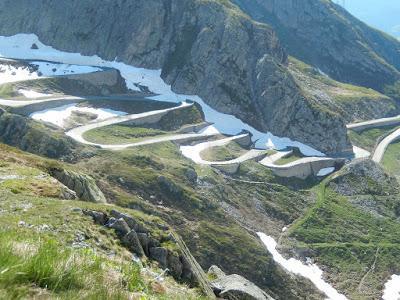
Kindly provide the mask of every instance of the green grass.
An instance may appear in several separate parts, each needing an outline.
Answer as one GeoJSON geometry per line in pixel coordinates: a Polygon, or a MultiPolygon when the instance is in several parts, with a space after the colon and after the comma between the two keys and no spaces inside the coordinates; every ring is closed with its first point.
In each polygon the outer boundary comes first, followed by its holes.
{"type": "Polygon", "coordinates": [[[135,127],[126,125],[110,125],[102,128],[94,129],[89,131],[84,134],[84,138],[89,141],[94,143],[107,144],[124,144],[137,142],[142,140],[145,138],[168,135],[168,133],[164,131],[156,129],[139,127],[135,127]]]}
{"type": "Polygon", "coordinates": [[[389,275],[388,269],[395,273],[400,270],[400,263],[395,259],[400,252],[400,237],[392,232],[400,231],[400,224],[394,219],[377,217],[355,206],[349,202],[350,198],[338,195],[323,183],[316,190],[317,200],[314,206],[289,229],[288,234],[299,242],[296,246],[301,249],[311,249],[317,263],[329,268],[330,280],[335,282],[340,291],[346,291],[347,296],[352,299],[362,299],[378,297],[383,284],[389,275]],[[376,256],[376,266],[371,275],[365,278],[365,285],[360,290],[358,285],[362,278],[372,266],[376,256]]]}
{"type": "Polygon", "coordinates": [[[384,155],[382,162],[382,164],[387,171],[396,176],[400,176],[400,142],[396,142],[388,146],[388,147],[384,155]]]}
{"type": "Polygon", "coordinates": [[[234,159],[244,154],[249,150],[245,149],[237,143],[236,142],[232,142],[224,146],[210,148],[201,152],[201,156],[204,160],[211,161],[225,161],[234,159]]]}
{"type": "MultiPolygon", "coordinates": [[[[108,212],[116,206],[76,201],[61,201],[58,197],[58,184],[50,178],[44,176],[48,167],[56,165],[60,166],[64,164],[22,152],[0,144],[0,175],[20,175],[19,179],[5,180],[0,183],[0,266],[0,299],[21,299],[43,297],[54,299],[130,299],[133,293],[139,293],[143,299],[204,299],[196,289],[190,289],[175,282],[171,277],[167,277],[164,285],[167,291],[159,293],[152,288],[154,277],[146,273],[142,273],[137,265],[132,262],[131,255],[120,243],[114,231],[95,224],[91,218],[84,215],[79,209],[90,209],[108,212]],[[84,237],[85,248],[73,248],[78,234],[84,237]]],[[[175,245],[168,241],[169,231],[159,229],[165,222],[155,215],[154,211],[148,214],[138,210],[125,209],[118,207],[119,211],[129,214],[151,231],[151,236],[161,241],[166,241],[162,245],[173,250],[175,245]]],[[[133,163],[153,165],[151,161],[140,156],[133,157],[127,153],[125,158],[133,163]]],[[[144,261],[144,266],[153,272],[160,272],[155,264],[144,261]]],[[[160,168],[159,164],[153,162],[154,168],[160,168]]],[[[131,194],[130,201],[135,198],[131,194]]]]}
{"type": "Polygon", "coordinates": [[[293,153],[287,157],[282,158],[275,162],[276,165],[284,165],[298,160],[302,158],[305,157],[297,153],[293,153]]]}
{"type": "Polygon", "coordinates": [[[380,139],[386,136],[398,128],[400,128],[397,126],[387,126],[383,127],[368,129],[358,132],[350,130],[348,133],[349,137],[353,144],[369,151],[373,151],[376,145],[380,139]]]}

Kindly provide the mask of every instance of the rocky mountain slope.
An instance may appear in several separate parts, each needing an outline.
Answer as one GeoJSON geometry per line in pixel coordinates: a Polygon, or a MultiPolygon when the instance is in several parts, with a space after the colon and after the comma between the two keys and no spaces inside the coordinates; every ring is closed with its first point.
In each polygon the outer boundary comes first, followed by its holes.
{"type": "Polygon", "coordinates": [[[319,0],[231,0],[256,20],[269,24],[274,28],[283,44],[290,54],[320,69],[335,79],[343,82],[347,82],[380,90],[400,79],[400,41],[368,26],[354,17],[341,7],[331,1],[319,0]]]}
{"type": "Polygon", "coordinates": [[[299,89],[287,69],[287,56],[274,32],[269,26],[254,22],[237,8],[226,1],[201,1],[197,0],[185,1],[164,1],[158,0],[129,2],[120,0],[116,1],[104,1],[100,7],[94,0],[60,2],[36,1],[32,3],[26,0],[10,1],[6,0],[0,3],[0,35],[10,35],[23,32],[36,33],[43,42],[63,50],[78,52],[89,55],[97,54],[105,59],[112,60],[117,59],[126,63],[149,68],[162,69],[162,76],[177,92],[197,94],[212,106],[223,112],[235,115],[261,130],[269,130],[277,135],[286,136],[311,145],[325,152],[338,152],[348,150],[349,145],[343,120],[335,114],[311,104],[299,89]]]}

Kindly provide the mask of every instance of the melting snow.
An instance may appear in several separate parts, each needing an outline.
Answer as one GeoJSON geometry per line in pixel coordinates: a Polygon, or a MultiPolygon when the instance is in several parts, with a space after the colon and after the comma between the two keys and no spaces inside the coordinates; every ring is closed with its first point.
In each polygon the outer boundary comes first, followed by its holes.
{"type": "Polygon", "coordinates": [[[100,109],[88,107],[81,107],[76,104],[68,104],[70,105],[65,105],[57,108],[49,109],[37,112],[31,114],[30,117],[36,120],[44,121],[56,125],[60,127],[64,127],[66,122],[68,118],[70,118],[73,112],[91,113],[97,115],[97,118],[93,121],[98,121],[107,119],[113,117],[117,116],[126,115],[126,113],[124,112],[107,109],[100,109]]]}
{"type": "Polygon", "coordinates": [[[355,155],[355,158],[365,158],[370,157],[371,153],[368,151],[364,149],[360,148],[356,146],[353,146],[353,151],[355,155]]]}
{"type": "Polygon", "coordinates": [[[0,82],[1,84],[11,82],[21,81],[26,80],[39,78],[37,73],[31,73],[28,67],[19,67],[17,68],[13,66],[5,64],[0,64],[0,82]]]}
{"type": "Polygon", "coordinates": [[[400,276],[398,275],[392,275],[392,276],[389,281],[385,284],[385,288],[384,293],[382,299],[385,300],[399,300],[400,298],[400,276]]]}
{"type": "Polygon", "coordinates": [[[335,168],[334,167],[330,167],[328,168],[324,168],[319,171],[317,175],[317,176],[321,177],[326,176],[330,174],[335,171],[335,168]]]}
{"type": "Polygon", "coordinates": [[[19,59],[30,59],[47,60],[70,64],[86,66],[110,67],[118,69],[126,81],[127,87],[133,90],[138,90],[136,84],[140,84],[146,86],[153,92],[160,95],[151,98],[154,100],[159,100],[173,102],[181,102],[188,99],[198,102],[202,107],[207,121],[214,123],[214,127],[222,133],[235,135],[244,130],[249,130],[257,141],[256,146],[262,148],[268,147],[280,150],[289,146],[298,147],[304,155],[311,156],[324,156],[324,154],[304,144],[285,138],[276,137],[270,133],[264,133],[255,129],[234,116],[218,112],[205,103],[200,97],[191,95],[183,95],[172,92],[171,87],[164,82],[161,77],[161,70],[151,70],[133,67],[117,61],[105,61],[97,56],[84,56],[78,53],[71,53],[59,51],[40,42],[35,34],[20,34],[10,37],[0,37],[0,57],[5,57],[19,59]],[[37,44],[40,50],[29,49],[33,43],[37,44]]]}
{"type": "Polygon", "coordinates": [[[300,261],[292,258],[286,260],[276,249],[277,243],[273,238],[263,233],[259,232],[258,235],[266,247],[273,257],[274,261],[276,262],[289,272],[299,275],[309,279],[316,287],[319,290],[326,294],[327,298],[331,300],[343,300],[348,299],[343,295],[337,291],[328,283],[323,280],[323,272],[317,265],[313,264],[304,264],[300,261]]]}
{"type": "Polygon", "coordinates": [[[47,97],[52,96],[51,94],[47,94],[41,93],[31,90],[25,90],[21,89],[17,92],[23,95],[25,96],[23,97],[35,99],[36,98],[47,97]]]}
{"type": "Polygon", "coordinates": [[[79,74],[91,73],[94,72],[101,71],[102,69],[97,67],[77,65],[71,64],[59,64],[55,63],[38,61],[33,61],[35,62],[30,62],[30,64],[38,67],[38,71],[44,76],[49,76],[47,77],[64,75],[79,74]]]}

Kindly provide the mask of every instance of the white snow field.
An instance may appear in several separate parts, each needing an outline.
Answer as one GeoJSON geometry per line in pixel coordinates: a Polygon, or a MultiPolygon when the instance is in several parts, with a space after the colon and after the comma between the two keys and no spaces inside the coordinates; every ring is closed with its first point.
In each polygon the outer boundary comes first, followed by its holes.
{"type": "Polygon", "coordinates": [[[275,240],[271,237],[258,231],[258,235],[265,246],[270,253],[273,257],[274,261],[288,271],[294,274],[302,276],[309,279],[316,287],[316,288],[322,292],[327,296],[329,300],[345,300],[347,299],[344,295],[340,294],[337,290],[328,283],[324,281],[323,276],[323,272],[317,265],[313,264],[305,264],[300,261],[293,258],[285,259],[276,249],[277,244],[275,240]]]}
{"type": "Polygon", "coordinates": [[[104,120],[114,117],[119,116],[126,115],[127,113],[121,111],[117,111],[109,109],[86,107],[79,106],[76,104],[68,104],[56,108],[35,112],[29,116],[34,119],[54,124],[64,129],[67,120],[71,117],[72,113],[75,112],[89,113],[97,115],[97,118],[93,122],[104,120]]]}
{"type": "Polygon", "coordinates": [[[216,129],[225,134],[235,135],[239,133],[243,130],[247,130],[253,134],[253,137],[257,142],[256,146],[260,148],[272,148],[280,150],[290,146],[294,147],[298,147],[303,154],[309,156],[326,156],[321,152],[316,150],[311,147],[287,138],[277,137],[270,133],[264,133],[255,129],[234,116],[218,112],[205,103],[200,97],[193,95],[187,95],[177,94],[172,91],[170,86],[165,83],[161,77],[161,70],[152,70],[133,67],[117,61],[106,61],[97,56],[84,56],[78,53],[70,53],[57,50],[40,42],[37,36],[33,34],[19,34],[9,37],[0,36],[0,57],[19,59],[44,60],[53,61],[68,64],[99,67],[109,67],[118,69],[126,81],[127,87],[133,90],[138,90],[137,84],[148,86],[150,90],[158,95],[150,98],[154,100],[173,102],[182,102],[188,99],[199,103],[202,107],[207,121],[213,123],[216,129]],[[30,48],[34,43],[38,46],[37,50],[30,48]]]}
{"type": "Polygon", "coordinates": [[[82,74],[97,72],[102,70],[101,68],[90,66],[86,66],[70,64],[57,64],[49,62],[39,61],[30,62],[30,64],[38,67],[38,70],[43,76],[48,77],[65,75],[82,74]]]}
{"type": "Polygon", "coordinates": [[[382,299],[385,300],[399,300],[400,298],[400,275],[392,275],[392,276],[389,280],[385,285],[385,287],[382,299]]]}
{"type": "Polygon", "coordinates": [[[18,93],[23,95],[25,98],[34,99],[39,98],[48,97],[52,96],[52,94],[48,94],[36,92],[37,91],[29,90],[20,89],[19,88],[18,93]]]}
{"type": "Polygon", "coordinates": [[[0,63],[0,83],[5,83],[21,81],[25,80],[36,79],[39,77],[37,73],[31,73],[28,67],[19,67],[17,68],[13,66],[6,64],[0,63]]]}
{"type": "Polygon", "coordinates": [[[328,168],[324,168],[320,170],[317,174],[317,176],[322,177],[326,176],[334,172],[335,170],[335,168],[334,167],[330,167],[328,168]]]}
{"type": "Polygon", "coordinates": [[[75,65],[65,64],[61,64],[46,62],[39,61],[29,62],[30,65],[38,67],[38,70],[33,72],[27,67],[21,66],[22,67],[17,67],[10,65],[6,62],[0,62],[0,82],[1,84],[35,79],[56,76],[64,75],[79,74],[90,73],[103,70],[101,68],[88,66],[75,65]]]}
{"type": "Polygon", "coordinates": [[[358,158],[367,158],[371,156],[371,153],[368,151],[359,147],[355,146],[353,146],[353,151],[355,155],[356,160],[358,158]]]}

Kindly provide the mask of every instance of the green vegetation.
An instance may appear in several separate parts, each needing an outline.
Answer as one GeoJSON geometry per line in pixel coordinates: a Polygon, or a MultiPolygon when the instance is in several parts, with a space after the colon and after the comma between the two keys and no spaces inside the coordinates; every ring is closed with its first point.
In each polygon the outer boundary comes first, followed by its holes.
{"type": "MultiPolygon", "coordinates": [[[[312,250],[317,263],[329,268],[330,279],[335,282],[338,289],[346,292],[350,299],[361,299],[365,297],[378,298],[383,284],[389,275],[388,270],[400,270],[400,264],[396,258],[400,251],[400,238],[392,233],[400,230],[400,223],[393,219],[378,217],[354,205],[354,197],[344,197],[337,194],[323,183],[315,191],[317,195],[317,202],[306,214],[290,228],[289,235],[299,241],[298,248],[312,250]],[[370,274],[367,270],[374,268],[370,274]]],[[[375,199],[379,201],[386,201],[383,199],[375,199]]]]}
{"type": "Polygon", "coordinates": [[[300,152],[296,151],[295,150],[292,154],[286,157],[282,158],[275,162],[276,165],[284,165],[298,160],[304,157],[300,152]]]}
{"type": "Polygon", "coordinates": [[[397,177],[399,177],[400,175],[400,142],[396,142],[390,145],[389,145],[384,155],[383,159],[382,164],[386,170],[397,177]]]}
{"type": "MultiPolygon", "coordinates": [[[[153,263],[143,262],[147,271],[141,269],[140,265],[132,262],[131,255],[120,243],[114,231],[95,224],[91,218],[82,214],[82,209],[91,209],[109,212],[114,206],[75,201],[60,201],[58,193],[58,184],[45,174],[45,170],[56,162],[21,152],[9,147],[0,145],[1,160],[0,165],[0,221],[2,225],[0,231],[0,299],[48,298],[53,299],[130,299],[134,296],[145,299],[203,299],[197,291],[178,284],[169,276],[163,284],[156,284],[152,272],[161,273],[153,263]],[[18,181],[26,185],[17,185],[22,188],[15,192],[18,181]],[[17,175],[10,180],[4,176],[17,175]]],[[[159,229],[158,224],[164,223],[161,219],[136,210],[125,210],[119,207],[118,210],[129,213],[151,230],[152,236],[158,238],[167,234],[159,229]]]]}
{"type": "Polygon", "coordinates": [[[12,84],[6,84],[0,85],[0,97],[3,98],[12,98],[16,96],[17,94],[14,90],[12,84]]]}
{"type": "Polygon", "coordinates": [[[400,100],[400,81],[398,81],[392,85],[387,85],[384,89],[384,93],[388,96],[394,99],[399,100],[400,100]]]}
{"type": "Polygon", "coordinates": [[[168,134],[167,132],[155,129],[149,128],[137,127],[126,125],[111,125],[109,126],[103,127],[96,129],[91,130],[87,132],[83,135],[85,139],[89,141],[94,143],[107,144],[119,144],[132,143],[140,141],[144,138],[166,135],[168,134]]]}
{"type": "Polygon", "coordinates": [[[360,132],[349,130],[348,134],[353,144],[361,148],[365,149],[369,151],[373,151],[378,142],[383,138],[395,130],[399,128],[398,126],[386,126],[377,128],[367,129],[360,132]]]}
{"type": "Polygon", "coordinates": [[[234,159],[246,153],[248,150],[243,148],[239,144],[235,142],[232,142],[224,146],[210,148],[201,152],[201,156],[204,160],[211,161],[225,161],[234,159]]]}

